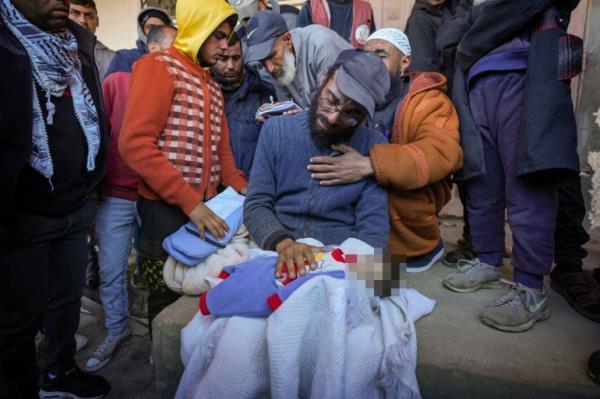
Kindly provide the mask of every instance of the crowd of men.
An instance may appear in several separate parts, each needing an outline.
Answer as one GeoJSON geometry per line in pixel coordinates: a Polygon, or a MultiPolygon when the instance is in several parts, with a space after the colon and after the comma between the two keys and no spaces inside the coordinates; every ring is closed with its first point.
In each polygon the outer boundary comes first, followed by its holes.
{"type": "MultiPolygon", "coordinates": [[[[294,265],[315,266],[314,247],[295,241],[306,236],[335,245],[352,236],[388,253],[394,267],[405,267],[407,272],[427,272],[438,260],[456,269],[442,284],[458,294],[489,288],[506,289],[479,315],[482,323],[502,331],[521,332],[550,317],[543,277],[549,274],[554,288],[567,298],[577,312],[600,322],[600,270],[582,271],[587,234],[581,225],[585,212],[578,172],[577,135],[569,82],[579,72],[578,39],[566,34],[570,14],[579,0],[537,0],[533,3],[498,0],[417,0],[405,30],[376,27],[370,4],[362,0],[307,0],[301,11],[262,0],[178,0],[176,8],[177,27],[165,10],[145,7],[136,18],[138,38],[133,49],[110,50],[93,37],[100,21],[94,0],[0,0],[0,56],[2,97],[0,101],[0,173],[3,189],[0,195],[0,398],[101,397],[111,389],[106,379],[92,373],[109,364],[118,346],[132,334],[128,324],[128,258],[134,244],[148,293],[148,322],[179,297],[164,284],[162,269],[168,256],[161,243],[191,219],[203,238],[207,232],[220,239],[231,228],[204,203],[228,186],[245,195],[244,224],[259,247],[278,252],[277,276],[285,266],[291,279],[307,271],[294,265]],[[80,371],[74,360],[82,292],[85,284],[90,228],[98,249],[99,293],[105,313],[105,337],[80,371]],[[458,250],[445,253],[437,214],[450,199],[453,181],[457,183],[465,212],[464,234],[458,250]],[[505,211],[513,236],[511,264],[515,273],[509,282],[501,272],[505,250],[505,211]],[[47,344],[46,364],[40,380],[35,357],[35,336],[42,330],[47,344]],[[298,105],[282,115],[256,113],[287,99],[298,105]]],[[[590,373],[598,380],[599,354],[590,359],[590,373]]]]}

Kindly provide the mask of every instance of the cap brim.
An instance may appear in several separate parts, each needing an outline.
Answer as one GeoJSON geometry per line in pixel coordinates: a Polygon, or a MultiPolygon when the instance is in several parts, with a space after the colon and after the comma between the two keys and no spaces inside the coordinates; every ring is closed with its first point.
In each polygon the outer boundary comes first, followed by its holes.
{"type": "Polygon", "coordinates": [[[263,60],[268,57],[272,50],[276,38],[271,38],[259,43],[254,44],[248,47],[245,62],[248,63],[258,62],[263,60]]]}
{"type": "Polygon", "coordinates": [[[338,70],[336,76],[336,85],[342,94],[350,99],[363,106],[371,118],[373,117],[375,106],[375,102],[371,95],[363,88],[361,84],[345,71],[342,65],[338,70]]]}

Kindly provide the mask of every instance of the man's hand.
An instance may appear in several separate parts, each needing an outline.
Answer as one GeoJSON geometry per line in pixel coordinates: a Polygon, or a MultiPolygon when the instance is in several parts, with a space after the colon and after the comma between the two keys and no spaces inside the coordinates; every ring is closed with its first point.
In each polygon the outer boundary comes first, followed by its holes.
{"type": "Polygon", "coordinates": [[[248,187],[246,186],[244,187],[242,187],[239,192],[240,194],[245,195],[246,195],[248,191],[248,187]]]}
{"type": "Polygon", "coordinates": [[[311,173],[312,178],[320,181],[320,185],[330,185],[347,184],[362,180],[373,175],[374,171],[369,157],[362,155],[351,147],[344,144],[332,145],[332,148],[343,154],[336,157],[323,156],[310,158],[310,163],[307,168],[311,173]]]}
{"type": "Polygon", "coordinates": [[[223,219],[218,216],[201,201],[192,211],[188,216],[197,228],[200,236],[203,240],[205,237],[205,228],[216,238],[220,239],[224,237],[226,232],[229,231],[229,227],[223,219]]]}
{"type": "Polygon", "coordinates": [[[315,270],[317,265],[312,251],[322,251],[322,248],[306,245],[307,244],[298,243],[291,239],[288,238],[283,240],[276,245],[276,250],[279,255],[275,275],[279,279],[282,275],[282,269],[285,265],[288,271],[287,276],[291,279],[297,278],[295,265],[297,265],[298,275],[302,276],[306,274],[305,265],[305,260],[311,270],[315,270]]]}

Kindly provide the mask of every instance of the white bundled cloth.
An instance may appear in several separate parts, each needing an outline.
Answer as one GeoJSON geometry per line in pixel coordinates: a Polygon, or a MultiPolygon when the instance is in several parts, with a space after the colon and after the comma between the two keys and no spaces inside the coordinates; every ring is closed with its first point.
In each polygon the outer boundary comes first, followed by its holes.
{"type": "Polygon", "coordinates": [[[178,262],[170,255],[166,262],[163,271],[163,278],[168,288],[175,292],[187,295],[199,295],[210,288],[209,284],[210,278],[217,278],[223,267],[237,264],[250,259],[255,256],[258,248],[254,242],[250,240],[249,235],[244,225],[242,224],[225,248],[220,249],[215,253],[211,255],[202,262],[195,266],[188,266],[178,262]]]}
{"type": "Polygon", "coordinates": [[[415,399],[420,397],[416,376],[417,343],[414,322],[433,311],[436,302],[411,289],[402,289],[400,296],[383,299],[367,297],[346,289],[346,281],[325,276],[308,281],[300,287],[268,319],[239,317],[217,318],[198,314],[182,331],[181,353],[185,371],[175,398],[319,398],[372,398],[415,399]]]}

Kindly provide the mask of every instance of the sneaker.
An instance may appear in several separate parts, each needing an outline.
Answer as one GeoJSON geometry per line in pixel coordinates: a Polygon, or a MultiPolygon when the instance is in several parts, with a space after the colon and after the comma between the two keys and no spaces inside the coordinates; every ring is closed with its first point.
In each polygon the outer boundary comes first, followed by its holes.
{"type": "Polygon", "coordinates": [[[413,257],[408,257],[406,264],[406,271],[411,273],[424,272],[429,270],[442,256],[444,252],[444,247],[442,242],[440,241],[438,245],[429,253],[424,255],[413,257]]]}
{"type": "Polygon", "coordinates": [[[491,327],[502,331],[511,332],[523,332],[529,330],[536,322],[545,320],[550,317],[550,312],[547,305],[547,298],[545,290],[536,290],[525,286],[519,283],[510,282],[503,279],[504,283],[509,285],[509,292],[497,300],[490,306],[486,307],[480,316],[480,320],[485,324],[491,327]]]}
{"type": "Polygon", "coordinates": [[[589,359],[588,366],[588,374],[592,380],[596,382],[598,384],[600,384],[600,351],[597,351],[592,354],[589,359]]]}
{"type": "Polygon", "coordinates": [[[113,356],[117,348],[132,332],[128,325],[126,329],[123,333],[116,335],[106,335],[96,350],[88,360],[83,368],[87,372],[93,372],[97,371],[109,363],[113,356]]]}
{"type": "Polygon", "coordinates": [[[51,380],[46,374],[43,380],[42,387],[39,392],[40,399],[98,399],[104,397],[110,390],[110,385],[103,377],[90,375],[82,372],[79,368],[75,367],[62,375],[51,380]]]}
{"type": "Polygon", "coordinates": [[[78,352],[85,348],[86,347],[88,343],[88,339],[84,336],[80,334],[75,334],[74,339],[75,337],[76,347],[76,352],[78,352]]]}
{"type": "Polygon", "coordinates": [[[502,284],[500,281],[502,276],[500,268],[486,263],[480,262],[477,257],[472,260],[460,260],[457,264],[458,271],[444,279],[443,285],[450,290],[461,293],[468,293],[476,291],[483,288],[502,288],[502,284]]]}
{"type": "Polygon", "coordinates": [[[441,258],[441,263],[448,267],[456,268],[458,261],[463,260],[471,260],[475,258],[475,254],[470,243],[463,239],[458,239],[458,247],[456,250],[448,252],[441,258]]]}

